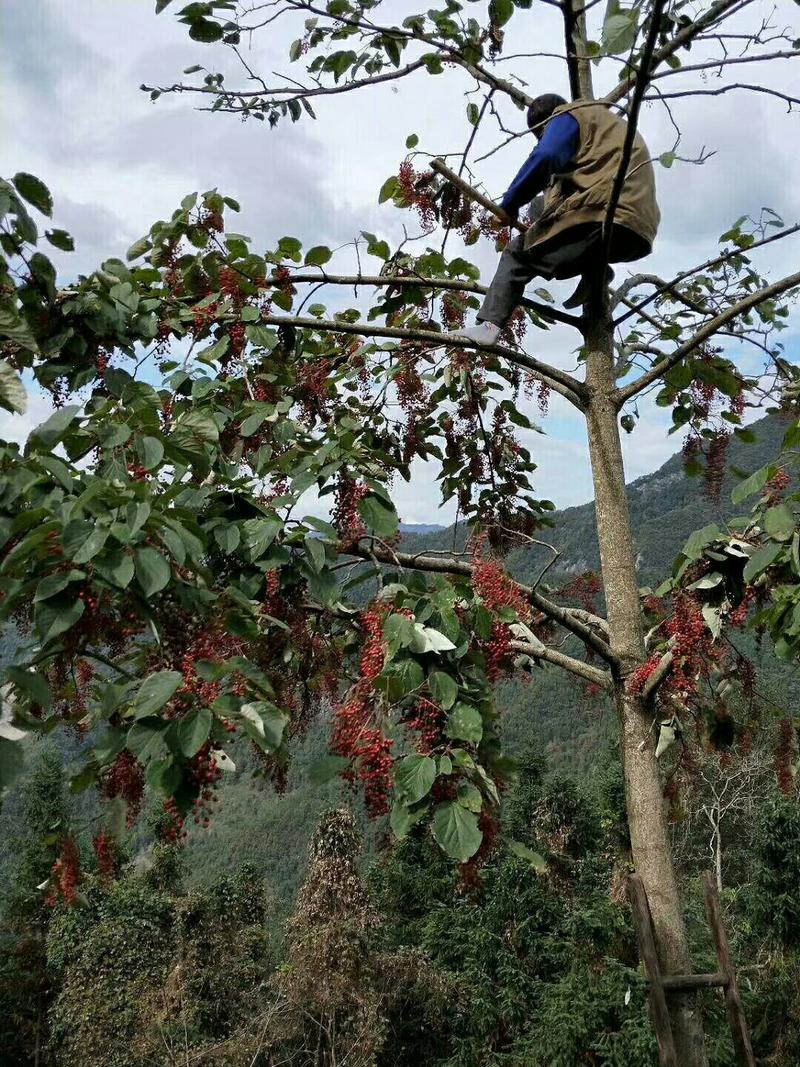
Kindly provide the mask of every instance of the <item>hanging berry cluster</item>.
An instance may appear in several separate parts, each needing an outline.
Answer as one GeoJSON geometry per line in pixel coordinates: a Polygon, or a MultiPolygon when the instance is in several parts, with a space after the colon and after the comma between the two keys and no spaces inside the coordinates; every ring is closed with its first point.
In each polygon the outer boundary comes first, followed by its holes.
{"type": "Polygon", "coordinates": [[[357,482],[344,470],[339,473],[337,478],[332,516],[332,522],[340,537],[340,549],[345,549],[356,543],[367,531],[360,517],[358,508],[360,503],[367,495],[368,487],[363,483],[357,482]]]}
{"type": "Polygon", "coordinates": [[[101,788],[103,796],[108,799],[120,797],[126,802],[126,825],[131,829],[135,823],[141,810],[145,781],[143,768],[134,755],[124,749],[117,757],[103,777],[101,788]]]}
{"type": "Polygon", "coordinates": [[[61,840],[59,855],[51,870],[49,881],[49,891],[45,899],[46,905],[54,907],[61,898],[65,904],[70,905],[75,903],[77,895],[77,887],[81,880],[80,859],[77,847],[73,839],[68,836],[61,840]]]}

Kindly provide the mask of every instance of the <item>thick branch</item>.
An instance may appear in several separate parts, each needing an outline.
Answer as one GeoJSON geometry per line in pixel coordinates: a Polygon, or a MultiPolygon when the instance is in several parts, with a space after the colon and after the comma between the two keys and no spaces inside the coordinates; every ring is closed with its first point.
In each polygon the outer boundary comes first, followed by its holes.
{"type": "Polygon", "coordinates": [[[667,651],[661,658],[656,668],[647,680],[642,688],[640,696],[643,703],[648,701],[653,695],[666,678],[673,663],[673,655],[672,651],[667,651]]]}
{"type": "MultiPolygon", "coordinates": [[[[583,621],[588,613],[556,604],[531,587],[518,585],[520,592],[543,614],[579,638],[610,664],[616,668],[617,660],[607,643],[588,625],[583,621]]],[[[369,551],[357,547],[353,552],[365,559],[375,559],[388,564],[435,573],[460,574],[471,578],[473,571],[472,565],[466,561],[451,557],[431,556],[393,551],[374,546],[369,551]]],[[[603,625],[605,620],[597,619],[603,625]]]]}
{"type": "MultiPolygon", "coordinates": [[[[432,278],[416,275],[329,275],[320,268],[319,272],[300,272],[291,275],[290,281],[295,284],[307,283],[317,285],[321,283],[326,284],[350,286],[369,285],[380,287],[411,287],[439,289],[473,293],[484,296],[488,288],[477,283],[452,279],[432,278]]],[[[581,320],[552,306],[523,297],[522,305],[543,317],[578,328],[581,320]]]]}
{"type": "MultiPolygon", "coordinates": [[[[353,323],[291,316],[262,315],[261,321],[269,325],[281,326],[286,325],[326,332],[347,333],[362,336],[379,336],[434,344],[440,348],[448,345],[442,334],[432,331],[379,326],[362,322],[353,323]]],[[[471,341],[458,341],[458,346],[488,352],[526,369],[581,410],[583,409],[583,397],[586,392],[584,384],[568,374],[523,353],[502,345],[484,345],[471,341]]]]}
{"type": "Polygon", "coordinates": [[[620,405],[666,374],[669,370],[715,334],[727,323],[761,304],[794,288],[800,286],[800,271],[782,279],[748,296],[711,319],[688,340],[667,357],[655,365],[638,379],[616,392],[616,402],[620,405]]]}
{"type": "Polygon", "coordinates": [[[551,663],[605,690],[610,690],[613,682],[610,672],[605,671],[542,644],[533,645],[522,641],[510,641],[509,646],[512,651],[551,663]]]}
{"type": "Polygon", "coordinates": [[[495,202],[481,193],[448,167],[438,158],[432,161],[431,168],[459,189],[470,199],[477,203],[505,224],[523,233],[527,232],[527,226],[517,220],[511,220],[495,202]]]}

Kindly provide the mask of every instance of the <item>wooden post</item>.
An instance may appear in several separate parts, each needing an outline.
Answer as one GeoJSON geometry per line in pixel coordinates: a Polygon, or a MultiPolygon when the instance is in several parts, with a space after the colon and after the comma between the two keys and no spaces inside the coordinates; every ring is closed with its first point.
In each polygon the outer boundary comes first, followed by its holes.
{"type": "Polygon", "coordinates": [[[634,924],[640,953],[649,985],[648,999],[652,1020],[658,1043],[659,1055],[659,1067],[679,1067],[676,1052],[667,1005],[664,986],[654,940],[649,906],[643,884],[639,876],[633,873],[629,878],[629,888],[634,924]]]}
{"type": "Polygon", "coordinates": [[[726,980],[724,991],[729,1022],[738,1059],[741,1067],[755,1067],[755,1061],[749,1036],[746,1019],[730,954],[729,945],[722,921],[720,903],[713,873],[707,870],[703,875],[707,913],[715,944],[720,969],[726,980]]]}

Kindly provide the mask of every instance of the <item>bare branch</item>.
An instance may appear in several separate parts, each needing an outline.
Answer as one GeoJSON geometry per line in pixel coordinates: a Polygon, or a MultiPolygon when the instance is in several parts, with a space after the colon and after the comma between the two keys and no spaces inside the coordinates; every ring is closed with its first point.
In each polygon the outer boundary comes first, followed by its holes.
{"type": "Polygon", "coordinates": [[[727,323],[768,300],[787,292],[800,285],[800,271],[782,279],[746,297],[711,319],[691,337],[666,358],[660,361],[633,383],[617,391],[616,401],[619,406],[660,378],[679,362],[716,333],[727,323]]]}
{"type": "MultiPolygon", "coordinates": [[[[327,332],[352,334],[360,336],[380,336],[428,343],[440,348],[448,346],[442,335],[434,331],[384,327],[362,322],[353,323],[292,316],[262,315],[261,322],[276,326],[287,325],[327,332]]],[[[523,353],[502,345],[484,345],[471,341],[458,341],[458,346],[492,353],[515,365],[523,367],[563,396],[579,409],[583,410],[583,397],[586,392],[585,385],[568,374],[523,353]]]]}
{"type": "Polygon", "coordinates": [[[696,89],[664,93],[660,92],[657,96],[645,96],[644,100],[660,100],[702,96],[718,96],[733,91],[747,91],[764,94],[783,100],[789,105],[789,111],[794,106],[800,105],[800,98],[762,85],[742,83],[732,83],[713,89],[696,89]]]}
{"type": "Polygon", "coordinates": [[[800,51],[776,51],[776,52],[739,56],[724,56],[719,59],[686,65],[661,71],[652,75],[650,79],[651,82],[686,73],[710,70],[718,70],[720,74],[723,69],[733,65],[746,63],[763,62],[784,59],[800,58],[800,51]]]}

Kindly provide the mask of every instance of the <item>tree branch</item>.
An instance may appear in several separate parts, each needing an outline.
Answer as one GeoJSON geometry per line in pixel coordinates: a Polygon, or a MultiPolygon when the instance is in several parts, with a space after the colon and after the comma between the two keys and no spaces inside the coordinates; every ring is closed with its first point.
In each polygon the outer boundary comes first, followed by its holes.
{"type": "MultiPolygon", "coordinates": [[[[291,316],[262,315],[260,321],[266,324],[278,326],[288,325],[325,332],[346,333],[362,336],[376,336],[423,342],[441,347],[451,347],[440,333],[433,331],[378,326],[362,322],[355,323],[291,316]]],[[[458,346],[492,353],[515,365],[523,367],[573,404],[578,410],[583,410],[583,398],[586,393],[585,385],[568,374],[541,362],[526,354],[502,345],[485,345],[466,340],[458,342],[458,346]]]]}
{"type": "Polygon", "coordinates": [[[546,661],[608,691],[611,689],[613,682],[611,672],[605,671],[542,644],[535,645],[521,641],[512,640],[509,644],[509,648],[513,651],[530,656],[532,658],[546,661]]]}
{"type": "MultiPolygon", "coordinates": [[[[619,665],[617,658],[605,641],[583,619],[587,617],[596,618],[586,612],[557,605],[533,588],[519,583],[518,588],[530,603],[550,619],[577,637],[615,668],[619,665]]],[[[392,565],[434,573],[457,574],[472,578],[473,568],[469,562],[455,558],[401,552],[372,547],[372,556],[382,562],[392,565]]],[[[364,559],[371,559],[367,550],[356,546],[352,552],[364,559]]],[[[606,626],[605,620],[597,618],[596,622],[606,626]]]]}
{"type": "MultiPolygon", "coordinates": [[[[783,230],[755,242],[746,249],[737,247],[731,250],[677,275],[670,281],[665,283],[647,298],[632,306],[631,309],[614,322],[615,327],[619,326],[634,314],[639,312],[655,300],[664,292],[674,289],[678,283],[701,271],[712,269],[734,258],[745,255],[759,248],[800,231],[800,224],[796,224],[783,230]]],[[[628,280],[632,282],[638,278],[644,279],[650,276],[638,275],[628,280]]],[[[626,292],[635,287],[631,285],[626,292]]]]}
{"type": "Polygon", "coordinates": [[[782,100],[788,104],[790,112],[792,107],[800,104],[800,98],[765,86],[746,83],[732,83],[713,89],[698,89],[670,92],[659,92],[657,96],[645,96],[645,100],[658,100],[675,99],[698,96],[718,96],[733,91],[749,91],[769,95],[782,100]]]}
{"type": "Polygon", "coordinates": [[[766,301],[782,294],[800,285],[800,271],[782,279],[746,297],[711,319],[688,340],[666,358],[660,361],[633,383],[617,391],[615,400],[619,406],[667,373],[672,367],[715,334],[727,323],[766,301]]]}
{"type": "Polygon", "coordinates": [[[639,113],[651,70],[654,50],[660,27],[662,13],[666,0],[654,0],[650,16],[650,25],[637,72],[632,101],[628,112],[626,136],[620,161],[614,181],[603,226],[603,263],[607,264],[611,242],[614,217],[627,174],[637,129],[639,113]]]}

